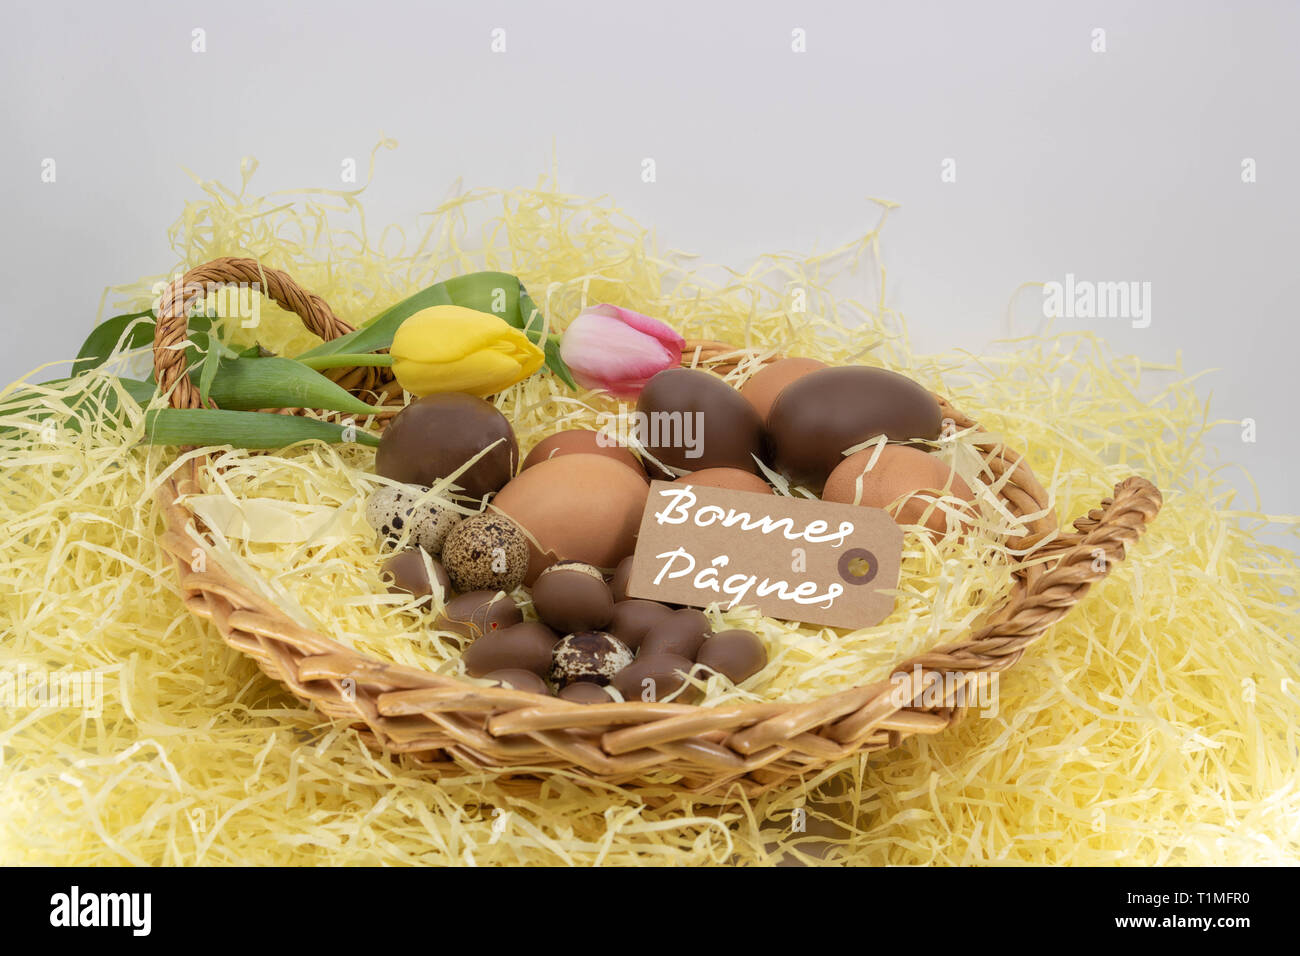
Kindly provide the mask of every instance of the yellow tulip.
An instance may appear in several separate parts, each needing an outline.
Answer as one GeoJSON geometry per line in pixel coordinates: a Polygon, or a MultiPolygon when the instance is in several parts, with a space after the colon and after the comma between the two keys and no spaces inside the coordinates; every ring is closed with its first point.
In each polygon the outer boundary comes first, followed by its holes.
{"type": "Polygon", "coordinates": [[[523,332],[494,315],[455,305],[439,305],[414,313],[398,326],[390,349],[393,374],[403,388],[417,396],[446,392],[461,392],[483,397],[499,392],[534,373],[544,362],[544,351],[529,340],[523,332]]]}

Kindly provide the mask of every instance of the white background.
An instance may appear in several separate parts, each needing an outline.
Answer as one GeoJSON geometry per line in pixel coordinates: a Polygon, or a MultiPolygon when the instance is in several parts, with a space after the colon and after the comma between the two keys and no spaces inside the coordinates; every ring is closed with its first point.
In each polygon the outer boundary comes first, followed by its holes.
{"type": "Polygon", "coordinates": [[[1243,444],[1236,426],[1215,433],[1224,458],[1254,472],[1266,511],[1300,512],[1293,411],[1299,290],[1300,2],[1020,3],[568,2],[556,3],[19,3],[3,0],[0,17],[0,312],[7,341],[0,353],[0,382],[43,362],[73,355],[88,330],[104,287],[171,268],[166,229],[197,189],[185,172],[236,183],[241,156],[258,157],[257,191],[308,186],[338,187],[342,157],[365,158],[382,133],[401,146],[381,155],[375,186],[366,193],[370,224],[412,223],[461,177],[468,187],[533,185],[557,153],[563,189],[614,198],[668,244],[740,267],[761,251],[826,249],[864,232],[878,217],[869,195],[901,202],[883,237],[893,305],[905,313],[920,351],[981,347],[1012,330],[1007,305],[1023,282],[1084,278],[1152,282],[1152,326],[1141,331],[1115,319],[1063,323],[1102,331],[1120,351],[1219,371],[1204,379],[1214,418],[1257,419],[1258,443],[1243,444]],[[658,182],[641,182],[642,158],[656,159],[658,182]],[[507,53],[490,52],[492,29],[506,30],[507,53]],[[57,183],[41,183],[41,162],[57,160],[57,183]],[[940,182],[941,162],[957,161],[957,183],[940,182]],[[1245,157],[1257,161],[1257,183],[1240,180],[1245,157]],[[190,51],[195,27],[206,30],[207,52],[190,51]],[[806,30],[807,53],[790,49],[795,28],[806,30]],[[1095,28],[1105,29],[1106,53],[1091,52],[1095,28]]]}

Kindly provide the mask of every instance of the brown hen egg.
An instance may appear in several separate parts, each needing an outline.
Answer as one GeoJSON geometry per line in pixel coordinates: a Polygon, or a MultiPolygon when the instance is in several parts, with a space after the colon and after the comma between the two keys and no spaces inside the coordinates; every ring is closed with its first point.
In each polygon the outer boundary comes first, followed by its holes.
{"type": "Polygon", "coordinates": [[[700,485],[700,486],[765,494],[774,494],[771,486],[762,478],[757,475],[734,468],[719,467],[703,469],[675,479],[675,483],[700,485]]]}
{"type": "Polygon", "coordinates": [[[521,472],[543,461],[551,460],[560,456],[575,454],[592,454],[605,456],[624,464],[640,476],[645,477],[645,470],[638,459],[624,446],[602,444],[603,436],[592,430],[575,429],[557,432],[545,438],[532,448],[524,459],[521,472]]]}
{"type": "Polygon", "coordinates": [[[809,358],[786,358],[769,363],[749,378],[739,390],[742,397],[749,401],[762,420],[766,421],[769,411],[781,391],[792,382],[811,372],[828,367],[825,363],[809,358]]]}
{"type": "MultiPolygon", "coordinates": [[[[968,484],[937,457],[910,446],[886,444],[873,468],[866,470],[876,449],[868,448],[849,456],[830,473],[824,488],[821,500],[880,508],[889,512],[900,525],[916,524],[935,499],[946,494],[973,503],[974,495],[968,484]],[[862,478],[861,496],[857,495],[857,478],[862,478]]],[[[936,505],[924,524],[933,534],[942,535],[947,531],[947,515],[942,507],[936,505]]]]}
{"type": "Polygon", "coordinates": [[[490,506],[513,519],[529,536],[530,563],[524,582],[531,586],[544,569],[559,560],[577,560],[604,570],[613,568],[632,553],[649,490],[648,482],[623,464],[603,455],[569,454],[543,461],[520,473],[499,492],[490,506]]]}

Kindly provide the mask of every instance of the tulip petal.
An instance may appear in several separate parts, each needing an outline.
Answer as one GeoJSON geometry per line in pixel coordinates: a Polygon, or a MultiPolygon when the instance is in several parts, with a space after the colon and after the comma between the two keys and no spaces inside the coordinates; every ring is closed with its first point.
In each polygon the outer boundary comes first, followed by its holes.
{"type": "Polygon", "coordinates": [[[625,309],[609,305],[600,305],[584,311],[569,324],[560,343],[561,357],[579,384],[592,389],[602,389],[621,397],[634,396],[653,375],[680,362],[684,339],[664,323],[625,309]]]}

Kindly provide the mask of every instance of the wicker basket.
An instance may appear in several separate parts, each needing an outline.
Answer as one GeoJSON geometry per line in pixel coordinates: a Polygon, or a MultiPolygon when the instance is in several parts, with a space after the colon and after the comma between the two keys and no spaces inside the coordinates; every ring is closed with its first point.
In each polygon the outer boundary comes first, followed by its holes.
{"type": "MultiPolygon", "coordinates": [[[[652,774],[659,783],[676,775],[675,785],[703,792],[736,785],[750,795],[812,773],[853,754],[895,747],[910,734],[937,734],[962,717],[962,692],[1017,663],[1027,646],[1061,618],[1119,561],[1160,509],[1161,493],[1143,477],[1127,478],[1069,532],[1060,531],[1044,491],[1021,456],[991,439],[979,445],[994,476],[1011,473],[1000,494],[1016,516],[1034,515],[1024,536],[1007,543],[1016,549],[1038,544],[1043,560],[1016,572],[1008,595],[968,637],[898,664],[894,677],[806,703],[773,702],[716,707],[636,702],[584,705],[506,688],[483,688],[458,679],[370,658],[296,623],[281,609],[248,589],[212,559],[195,571],[192,552],[203,545],[203,523],[186,506],[184,496],[199,491],[198,471],[206,462],[191,458],[158,491],[165,527],[161,542],[174,558],[187,605],[193,613],[212,622],[230,646],[253,657],[265,673],[332,718],[352,724],[375,748],[416,755],[418,768],[433,774],[468,769],[514,776],[556,767],[615,784],[635,784],[652,774]]],[[[186,375],[184,344],[188,307],[205,283],[254,282],[280,306],[297,314],[311,331],[327,341],[351,331],[322,300],[305,292],[286,275],[245,259],[219,259],[189,272],[165,293],[159,310],[154,355],[157,380],[177,408],[199,407],[200,397],[186,375]]],[[[385,368],[335,370],[332,378],[372,400],[397,391],[385,368]]],[[[689,342],[682,362],[723,367],[741,354],[722,342],[689,342]]],[[[975,425],[940,397],[944,413],[961,429],[975,425]]]]}

